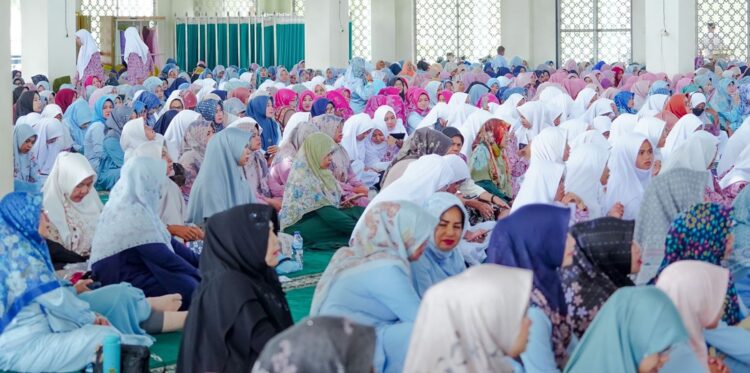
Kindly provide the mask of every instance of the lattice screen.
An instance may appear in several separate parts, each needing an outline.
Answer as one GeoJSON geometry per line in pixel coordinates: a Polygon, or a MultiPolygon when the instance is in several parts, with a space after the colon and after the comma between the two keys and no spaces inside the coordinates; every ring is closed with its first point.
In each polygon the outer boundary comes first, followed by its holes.
{"type": "Polygon", "coordinates": [[[91,17],[91,30],[89,30],[96,41],[100,44],[100,34],[101,28],[100,17],[105,16],[129,16],[133,17],[142,16],[154,16],[155,0],[81,0],[81,14],[91,17]]]}
{"type": "Polygon", "coordinates": [[[371,37],[371,1],[378,1],[376,0],[349,0],[349,9],[352,31],[352,57],[361,57],[368,61],[372,58],[371,37]]]}
{"type": "Polygon", "coordinates": [[[501,5],[501,0],[416,0],[416,35],[417,59],[424,59],[430,61],[434,61],[450,52],[474,61],[494,54],[501,41],[500,33],[501,5]]]}
{"type": "Polygon", "coordinates": [[[292,5],[292,9],[293,15],[300,16],[304,16],[305,6],[305,0],[293,0],[292,5]]]}
{"type": "Polygon", "coordinates": [[[707,44],[719,48],[715,51],[718,55],[745,61],[748,55],[748,0],[696,0],[696,33],[698,52],[703,53],[704,57],[710,57],[707,52],[707,44]],[[709,37],[707,23],[716,23],[716,35],[709,37]]]}
{"type": "Polygon", "coordinates": [[[232,16],[246,16],[253,15],[255,10],[255,0],[195,0],[194,5],[194,12],[196,15],[219,16],[226,16],[228,14],[232,16]]]}
{"type": "Polygon", "coordinates": [[[558,32],[559,61],[563,63],[570,59],[595,62],[601,60],[609,62],[630,62],[632,55],[631,19],[632,10],[631,0],[558,0],[558,15],[560,28],[558,32]]]}

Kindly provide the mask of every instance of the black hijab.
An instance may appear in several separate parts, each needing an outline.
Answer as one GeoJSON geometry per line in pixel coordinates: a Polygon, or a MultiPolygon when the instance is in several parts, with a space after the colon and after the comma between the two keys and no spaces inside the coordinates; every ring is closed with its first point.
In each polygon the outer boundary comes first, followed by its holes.
{"type": "Polygon", "coordinates": [[[173,119],[180,111],[172,109],[170,109],[163,114],[157,121],[154,126],[153,130],[158,133],[164,135],[170,124],[173,119]]]}
{"type": "Polygon", "coordinates": [[[16,104],[24,92],[28,91],[28,88],[22,85],[15,88],[14,87],[13,94],[13,104],[16,104]]]}
{"type": "Polygon", "coordinates": [[[634,285],[628,276],[631,271],[631,246],[633,241],[634,221],[624,221],[610,216],[575,224],[570,231],[576,242],[576,251],[574,258],[573,265],[564,269],[562,274],[563,285],[568,303],[568,314],[571,319],[574,332],[580,338],[610,295],[620,288],[634,285]]]}
{"type": "MultiPolygon", "coordinates": [[[[175,79],[174,80],[164,92],[165,97],[167,97],[167,98],[171,95],[173,91],[178,90],[180,86],[181,85],[185,83],[190,83],[185,79],[181,77],[179,77],[175,79]]],[[[170,103],[166,103],[167,105],[170,103]]]]}
{"type": "Polygon", "coordinates": [[[34,96],[38,94],[37,92],[33,91],[24,91],[20,96],[16,104],[16,113],[18,118],[19,118],[32,112],[34,112],[33,108],[33,104],[34,96]]]}
{"type": "Polygon", "coordinates": [[[249,371],[265,345],[272,337],[293,324],[288,305],[274,268],[269,267],[265,262],[268,240],[269,224],[273,223],[274,231],[278,231],[278,218],[274,209],[266,205],[250,204],[236,207],[214,215],[208,220],[200,266],[202,281],[194,295],[184,330],[177,372],[232,372],[249,371]]]}

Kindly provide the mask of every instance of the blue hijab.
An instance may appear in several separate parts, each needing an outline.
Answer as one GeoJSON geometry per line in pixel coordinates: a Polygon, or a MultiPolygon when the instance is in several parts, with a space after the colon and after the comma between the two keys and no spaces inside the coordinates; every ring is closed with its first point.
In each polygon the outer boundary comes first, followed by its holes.
{"type": "Polygon", "coordinates": [[[11,323],[16,315],[26,306],[32,303],[35,298],[61,286],[55,275],[45,240],[38,232],[42,207],[42,196],[38,194],[31,194],[19,192],[7,194],[0,202],[0,238],[0,250],[3,254],[0,261],[0,295],[0,334],[11,323]]]}
{"type": "Polygon", "coordinates": [[[388,68],[393,74],[394,75],[398,75],[402,70],[401,66],[397,63],[392,63],[388,68]]]}
{"type": "Polygon", "coordinates": [[[602,67],[606,64],[605,61],[598,61],[594,66],[592,70],[601,70],[602,67]]]}
{"type": "Polygon", "coordinates": [[[563,261],[570,214],[570,209],[544,204],[532,204],[520,208],[509,216],[498,221],[492,233],[490,242],[487,248],[487,262],[532,270],[534,274],[534,289],[539,291],[545,298],[551,309],[563,316],[567,314],[567,308],[559,270],[563,261]]]}
{"type": "Polygon", "coordinates": [[[503,103],[512,95],[517,93],[525,97],[526,97],[526,89],[522,87],[512,87],[514,88],[509,88],[502,91],[502,94],[500,98],[501,103],[503,103]]]}
{"type": "Polygon", "coordinates": [[[210,93],[212,93],[218,96],[223,101],[227,99],[227,94],[229,93],[225,90],[215,90],[210,93]]]}
{"type": "Polygon", "coordinates": [[[112,104],[112,108],[114,109],[114,105],[115,97],[114,95],[104,95],[97,100],[94,106],[94,110],[93,117],[91,121],[93,123],[97,122],[101,122],[102,124],[106,123],[106,119],[103,111],[105,103],[109,100],[112,104]]]}
{"type": "Polygon", "coordinates": [[[213,136],[206,147],[205,157],[191,190],[188,207],[188,222],[195,224],[203,224],[206,219],[215,214],[237,206],[254,202],[253,193],[243,175],[243,170],[237,163],[241,157],[252,136],[250,132],[244,131],[238,128],[228,128],[213,136]]]}
{"type": "Polygon", "coordinates": [[[172,82],[172,84],[165,90],[164,94],[167,99],[172,93],[174,91],[178,89],[182,89],[179,87],[183,84],[188,84],[191,83],[186,80],[186,79],[179,77],[172,82]]]}
{"type": "Polygon", "coordinates": [[[498,70],[497,76],[504,76],[511,73],[511,70],[507,67],[500,67],[498,70]]]}
{"type": "Polygon", "coordinates": [[[618,110],[620,114],[626,113],[631,114],[636,114],[635,110],[627,106],[629,101],[634,98],[634,93],[625,91],[619,93],[614,97],[614,101],[618,110]]]}
{"type": "Polygon", "coordinates": [[[666,81],[660,80],[658,80],[653,82],[651,86],[649,91],[649,95],[662,94],[666,94],[667,96],[671,96],[671,94],[669,89],[669,85],[666,81]],[[665,91],[666,89],[666,93],[662,93],[665,91]]]}
{"type": "Polygon", "coordinates": [[[311,115],[312,117],[316,117],[321,115],[326,114],[327,107],[330,102],[328,99],[324,98],[319,98],[317,99],[316,99],[312,106],[311,111],[311,115]]]}
{"type": "Polygon", "coordinates": [[[63,118],[70,131],[71,136],[78,147],[76,151],[82,152],[83,145],[85,134],[85,129],[80,127],[91,122],[93,116],[89,104],[83,98],[79,98],[69,106],[66,111],[63,118]]]}
{"type": "Polygon", "coordinates": [[[170,109],[161,116],[156,122],[153,128],[155,132],[164,135],[172,120],[180,111],[176,110],[170,109]]]}
{"type": "Polygon", "coordinates": [[[212,99],[207,99],[200,102],[195,109],[196,112],[200,113],[203,118],[208,121],[212,122],[215,132],[219,132],[224,128],[223,123],[216,123],[215,120],[217,106],[221,107],[223,111],[223,104],[219,101],[212,99]]]}
{"type": "Polygon", "coordinates": [[[247,116],[255,119],[262,129],[261,136],[262,149],[266,151],[268,147],[279,144],[280,135],[278,125],[275,120],[266,116],[266,108],[270,100],[270,97],[261,95],[254,98],[249,102],[246,111],[247,116]]]}
{"type": "MultiPolygon", "coordinates": [[[[449,277],[454,276],[462,272],[466,269],[464,258],[457,247],[449,252],[444,252],[437,248],[437,244],[434,240],[434,234],[431,234],[426,249],[421,257],[416,261],[411,263],[413,283],[418,293],[422,298],[429,287],[449,277]]],[[[459,199],[451,194],[443,192],[438,192],[430,197],[424,204],[424,209],[439,221],[444,213],[450,208],[455,207],[460,209],[463,219],[463,229],[460,235],[461,238],[469,225],[467,211],[459,199]]]]}
{"type": "Polygon", "coordinates": [[[520,70],[524,69],[524,70],[526,69],[525,66],[521,65],[518,65],[513,68],[513,75],[517,77],[522,71],[520,70]]]}
{"type": "Polygon", "coordinates": [[[148,110],[152,110],[156,109],[160,107],[162,103],[154,93],[147,91],[140,93],[137,101],[143,102],[148,110]]]}

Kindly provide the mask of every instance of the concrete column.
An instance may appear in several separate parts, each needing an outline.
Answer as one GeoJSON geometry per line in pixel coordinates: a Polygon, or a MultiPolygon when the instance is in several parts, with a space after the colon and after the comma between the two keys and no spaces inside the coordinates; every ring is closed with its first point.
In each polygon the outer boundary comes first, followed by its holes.
{"type": "MultiPolygon", "coordinates": [[[[530,68],[533,69],[540,64],[550,60],[555,61],[556,57],[557,33],[557,25],[556,0],[533,0],[532,4],[531,17],[532,32],[529,34],[532,36],[531,43],[531,54],[527,60],[530,64],[530,68]]],[[[514,36],[516,34],[512,32],[504,35],[514,36]]]]}
{"type": "Polygon", "coordinates": [[[324,69],[331,66],[344,67],[348,65],[349,47],[349,39],[348,26],[349,20],[348,1],[330,0],[305,0],[305,60],[307,68],[324,69]]]}
{"type": "Polygon", "coordinates": [[[645,62],[649,71],[665,72],[670,75],[693,70],[693,64],[696,53],[695,41],[696,37],[696,0],[663,0],[661,1],[645,1],[645,62]]]}
{"type": "MultiPolygon", "coordinates": [[[[416,54],[415,13],[415,0],[394,0],[395,4],[395,20],[396,24],[394,37],[395,53],[396,60],[406,59],[410,59],[415,62],[416,54]]],[[[378,2],[381,0],[373,0],[373,2],[378,2]]]]}
{"type": "MultiPolygon", "coordinates": [[[[27,78],[37,74],[45,74],[51,81],[59,77],[74,74],[76,69],[76,44],[75,40],[76,24],[75,13],[77,1],[43,0],[21,0],[22,30],[22,57],[23,75],[27,78]]],[[[9,1],[2,1],[5,5],[9,1]]]]}
{"type": "MultiPolygon", "coordinates": [[[[397,55],[396,50],[397,33],[396,30],[397,26],[396,17],[396,6],[397,0],[371,0],[371,38],[372,58],[373,62],[378,60],[395,61],[407,57],[397,55]]],[[[410,3],[410,1],[397,1],[401,3],[410,3]]]]}
{"type": "Polygon", "coordinates": [[[645,31],[646,25],[646,0],[632,0],[632,31],[631,29],[632,37],[632,49],[633,61],[643,63],[646,58],[646,35],[645,31]]]}
{"type": "Polygon", "coordinates": [[[556,45],[557,41],[556,18],[556,0],[529,0],[527,1],[503,1],[501,11],[501,26],[502,44],[506,49],[505,59],[509,60],[515,56],[519,56],[528,61],[530,66],[534,67],[548,60],[556,60],[556,45]]]}
{"type": "MultiPolygon", "coordinates": [[[[10,89],[2,89],[0,92],[0,113],[2,113],[2,119],[0,119],[0,198],[13,190],[13,166],[12,133],[13,129],[12,122],[12,98],[10,89]]],[[[0,86],[7,87],[11,87],[11,80],[9,72],[10,68],[10,1],[0,1],[0,25],[4,25],[0,30],[0,71],[7,72],[4,74],[0,74],[0,86]]]]}

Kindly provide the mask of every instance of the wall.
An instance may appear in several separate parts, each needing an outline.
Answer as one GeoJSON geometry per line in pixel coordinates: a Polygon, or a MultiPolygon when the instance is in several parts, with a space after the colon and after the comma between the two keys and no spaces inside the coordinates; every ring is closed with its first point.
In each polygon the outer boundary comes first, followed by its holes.
{"type": "MultiPolygon", "coordinates": [[[[10,89],[2,89],[0,92],[0,113],[4,116],[0,120],[0,198],[13,190],[13,167],[12,134],[13,126],[9,124],[12,122],[12,98],[10,89]]],[[[6,72],[0,75],[0,86],[5,87],[11,87],[10,68],[10,1],[4,0],[0,2],[0,25],[4,25],[0,30],[0,71],[6,72]]]]}
{"type": "MultiPolygon", "coordinates": [[[[415,38],[415,9],[413,0],[395,0],[395,18],[396,24],[395,37],[395,56],[397,60],[406,59],[414,60],[416,51],[415,38]]],[[[376,2],[381,0],[372,0],[376,2]]]]}
{"type": "Polygon", "coordinates": [[[347,66],[349,57],[348,8],[348,1],[330,0],[305,0],[305,56],[306,66],[310,68],[323,69],[331,66],[340,67],[347,66]]]}
{"type": "Polygon", "coordinates": [[[632,51],[633,61],[643,63],[646,58],[646,35],[645,31],[646,25],[646,0],[632,0],[632,35],[632,51]]]}
{"type": "Polygon", "coordinates": [[[396,52],[397,33],[396,6],[397,3],[408,3],[408,1],[386,0],[371,0],[371,38],[372,58],[374,62],[381,59],[388,61],[396,61],[406,56],[399,56],[396,52]]]}
{"type": "Polygon", "coordinates": [[[693,70],[693,60],[696,54],[695,37],[695,24],[696,20],[695,9],[695,0],[647,0],[645,7],[645,62],[649,71],[655,71],[664,72],[670,75],[693,70]]]}
{"type": "Polygon", "coordinates": [[[556,45],[557,41],[556,24],[556,0],[530,0],[526,1],[508,0],[503,0],[501,11],[502,16],[501,23],[501,31],[502,43],[506,50],[505,58],[509,60],[514,56],[519,56],[527,60],[531,66],[536,66],[548,60],[556,60],[556,45]]]}
{"type": "MultiPolygon", "coordinates": [[[[21,0],[22,26],[22,55],[23,73],[27,78],[37,74],[45,74],[51,81],[58,77],[74,74],[76,69],[75,17],[76,1],[46,0],[21,0]]],[[[3,6],[9,5],[8,0],[2,0],[3,6]]],[[[1,23],[7,27],[9,23],[1,23]]]]}

